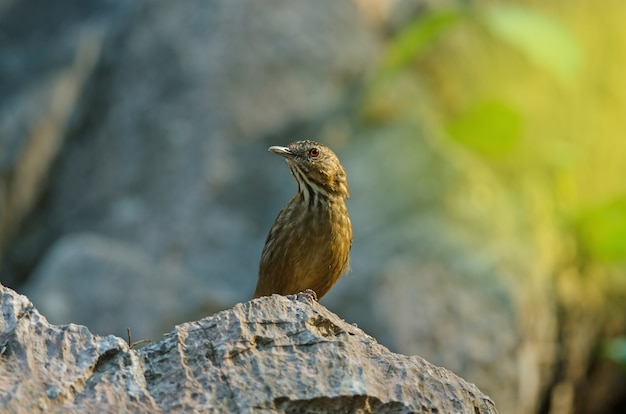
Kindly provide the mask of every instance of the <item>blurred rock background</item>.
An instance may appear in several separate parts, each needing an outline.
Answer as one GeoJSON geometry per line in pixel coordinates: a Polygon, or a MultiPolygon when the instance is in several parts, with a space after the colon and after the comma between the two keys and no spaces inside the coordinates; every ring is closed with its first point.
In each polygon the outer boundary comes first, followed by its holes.
{"type": "Polygon", "coordinates": [[[284,162],[266,152],[268,146],[311,137],[332,146],[348,171],[352,195],[349,205],[355,233],[351,270],[321,302],[396,352],[419,355],[456,372],[493,398],[501,413],[609,413],[626,411],[626,159],[625,126],[626,4],[612,0],[599,7],[590,0],[564,2],[426,1],[392,0],[314,1],[83,1],[7,0],[0,2],[0,282],[28,295],[52,323],[82,323],[96,333],[124,336],[129,326],[135,339],[159,337],[177,323],[201,318],[251,297],[264,238],[275,217],[297,188],[284,162]]]}

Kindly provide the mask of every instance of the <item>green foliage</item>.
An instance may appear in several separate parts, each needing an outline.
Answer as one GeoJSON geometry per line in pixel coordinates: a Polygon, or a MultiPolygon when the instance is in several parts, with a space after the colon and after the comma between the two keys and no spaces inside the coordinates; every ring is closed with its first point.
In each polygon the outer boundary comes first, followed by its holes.
{"type": "Polygon", "coordinates": [[[626,337],[620,337],[608,341],[605,345],[602,352],[605,357],[615,362],[620,365],[622,369],[626,372],[626,337]]]}
{"type": "Polygon", "coordinates": [[[522,127],[522,121],[519,113],[504,101],[489,101],[476,104],[467,111],[447,124],[447,131],[453,139],[479,153],[489,156],[502,156],[510,152],[519,140],[522,127]]]}
{"type": "Polygon", "coordinates": [[[385,78],[404,68],[420,56],[429,46],[433,45],[436,39],[461,19],[464,15],[461,10],[455,9],[437,11],[424,15],[410,24],[399,33],[389,44],[382,63],[379,76],[385,78]]]}
{"type": "Polygon", "coordinates": [[[626,198],[615,200],[582,213],[577,226],[580,233],[581,242],[587,253],[594,259],[604,261],[621,261],[626,260],[626,198]]]}
{"type": "Polygon", "coordinates": [[[562,81],[571,82],[579,72],[582,66],[582,52],[577,41],[571,32],[558,20],[537,10],[519,5],[507,4],[496,4],[486,9],[483,22],[496,37],[515,47],[537,65],[541,67],[562,81]]]}
{"type": "Polygon", "coordinates": [[[603,10],[603,15],[580,19],[581,12],[586,10],[583,2],[574,2],[569,5],[481,3],[466,8],[429,10],[397,34],[390,42],[372,83],[370,105],[386,116],[400,113],[411,116],[428,116],[418,112],[426,108],[431,112],[438,131],[444,130],[450,140],[483,157],[494,168],[515,169],[516,175],[542,181],[542,187],[553,189],[543,194],[549,204],[575,219],[566,237],[577,236],[587,257],[596,262],[623,263],[626,259],[626,190],[623,184],[624,163],[616,160],[616,154],[624,150],[622,121],[624,93],[622,70],[626,53],[622,42],[614,41],[608,56],[599,45],[613,34],[622,34],[620,9],[603,10]],[[593,206],[607,199],[615,200],[583,211],[584,206],[593,206]],[[512,58],[511,49],[525,59],[512,58]],[[407,88],[407,78],[413,80],[414,88],[407,88]],[[562,88],[574,82],[575,88],[562,88]],[[605,25],[598,25],[596,21],[606,21],[605,25]]]}

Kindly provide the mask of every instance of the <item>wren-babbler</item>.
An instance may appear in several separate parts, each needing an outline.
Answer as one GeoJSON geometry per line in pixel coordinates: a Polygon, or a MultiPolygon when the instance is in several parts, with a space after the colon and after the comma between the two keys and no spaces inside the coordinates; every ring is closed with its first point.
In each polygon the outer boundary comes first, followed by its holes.
{"type": "Polygon", "coordinates": [[[261,256],[258,281],[254,294],[254,298],[275,294],[288,295],[313,290],[319,299],[325,295],[340,277],[349,267],[349,255],[352,243],[352,229],[345,200],[350,197],[346,173],[335,154],[327,147],[314,141],[306,140],[295,142],[286,147],[272,146],[268,150],[284,157],[298,184],[298,191],[279,214],[269,232],[261,256]]]}

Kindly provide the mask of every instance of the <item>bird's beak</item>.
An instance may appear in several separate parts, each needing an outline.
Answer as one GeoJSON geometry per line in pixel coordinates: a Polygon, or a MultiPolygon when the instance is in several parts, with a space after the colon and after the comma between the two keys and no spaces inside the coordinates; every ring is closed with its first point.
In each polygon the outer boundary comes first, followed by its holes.
{"type": "Polygon", "coordinates": [[[267,150],[269,151],[282,156],[286,158],[290,158],[293,157],[294,153],[287,147],[279,146],[272,146],[267,150]]]}

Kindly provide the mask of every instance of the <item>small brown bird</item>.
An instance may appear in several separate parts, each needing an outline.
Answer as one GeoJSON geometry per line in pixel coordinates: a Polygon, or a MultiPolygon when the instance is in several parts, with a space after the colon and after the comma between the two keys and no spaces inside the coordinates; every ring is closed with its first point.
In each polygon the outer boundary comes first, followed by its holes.
{"type": "Polygon", "coordinates": [[[292,143],[288,147],[272,146],[268,150],[284,157],[291,171],[298,183],[298,192],[280,212],[269,232],[261,257],[258,282],[254,294],[255,298],[277,293],[282,295],[295,294],[311,289],[320,298],[326,294],[339,278],[349,267],[349,255],[352,243],[352,229],[345,201],[350,196],[346,173],[335,154],[328,147],[313,141],[306,140],[292,143]]]}

